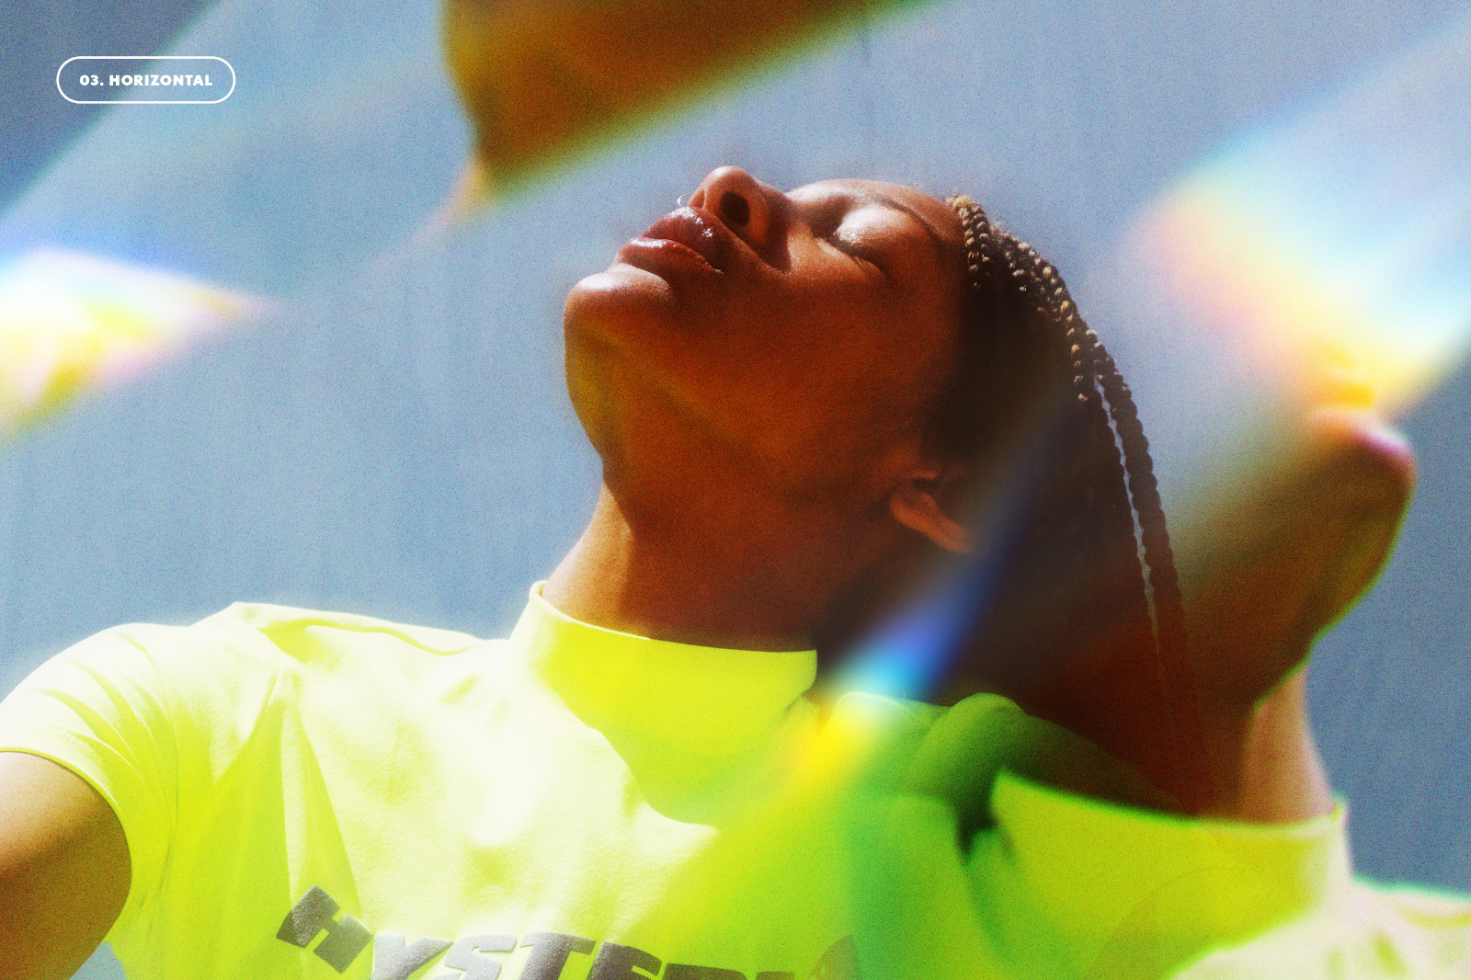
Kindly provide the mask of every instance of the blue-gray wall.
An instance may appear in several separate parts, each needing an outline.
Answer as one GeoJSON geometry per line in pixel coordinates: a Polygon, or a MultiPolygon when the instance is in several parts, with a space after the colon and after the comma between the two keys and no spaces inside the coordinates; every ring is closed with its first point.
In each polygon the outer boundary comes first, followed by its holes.
{"type": "MultiPolygon", "coordinates": [[[[1246,127],[1282,115],[1449,22],[1462,5],[1451,2],[1124,0],[936,4],[807,58],[544,183],[456,233],[405,244],[452,182],[468,140],[437,68],[433,2],[225,0],[207,11],[173,50],[229,58],[241,78],[235,96],[217,107],[124,107],[104,114],[34,171],[38,151],[6,156],[0,186],[15,190],[0,227],[0,260],[41,242],[145,262],[289,299],[284,313],[115,393],[90,399],[0,454],[0,686],[7,687],[42,657],[95,630],[123,620],[188,621],[241,597],[337,607],[491,634],[508,628],[532,580],[545,574],[582,527],[597,477],[560,387],[559,310],[564,291],[719,163],[736,161],[778,186],[844,173],[870,173],[943,191],[969,189],[1082,285],[1138,208],[1199,158],[1246,127]]],[[[1358,863],[1369,874],[1471,889],[1471,829],[1459,809],[1470,798],[1471,632],[1465,623],[1471,378],[1464,370],[1404,422],[1423,455],[1423,488],[1380,588],[1322,644],[1312,675],[1314,709],[1337,785],[1352,803],[1358,863]]],[[[45,84],[3,126],[44,141],[79,117],[50,87],[50,63],[45,84]]],[[[66,16],[46,23],[31,6],[7,9],[7,26],[35,32],[58,58],[98,42],[66,16]]],[[[100,19],[125,44],[136,23],[119,5],[100,19]]],[[[41,69],[10,56],[6,79],[41,69]]]]}

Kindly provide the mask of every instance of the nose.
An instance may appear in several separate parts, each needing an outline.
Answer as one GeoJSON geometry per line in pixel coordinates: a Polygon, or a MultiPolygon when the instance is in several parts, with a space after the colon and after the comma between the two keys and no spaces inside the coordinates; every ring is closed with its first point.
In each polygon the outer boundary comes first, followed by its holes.
{"type": "Polygon", "coordinates": [[[701,208],[712,213],[757,252],[768,252],[778,234],[784,196],[778,190],[760,182],[739,167],[725,166],[712,171],[701,183],[690,199],[690,206],[701,208]]]}

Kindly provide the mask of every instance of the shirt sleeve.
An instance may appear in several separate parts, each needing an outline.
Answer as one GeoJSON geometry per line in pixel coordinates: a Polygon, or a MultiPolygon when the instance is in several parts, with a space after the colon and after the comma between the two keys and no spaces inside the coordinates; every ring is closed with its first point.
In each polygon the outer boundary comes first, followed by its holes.
{"type": "Polygon", "coordinates": [[[1003,944],[1018,949],[1049,935],[1065,975],[1095,977],[1164,977],[1213,950],[1238,945],[1278,925],[1314,915],[1339,903],[1350,887],[1350,866],[1342,804],[1330,815],[1300,823],[1268,825],[1194,819],[1116,805],[1058,790],[1003,770],[991,795],[995,824],[972,840],[969,862],[978,906],[1003,944]]]}
{"type": "Polygon", "coordinates": [[[1261,980],[1288,977],[1298,980],[1462,980],[1471,975],[1471,904],[1464,896],[1435,893],[1424,889],[1382,886],[1356,879],[1342,896],[1312,913],[1287,922],[1247,942],[1214,951],[1179,974],[1174,980],[1261,980]]]}
{"type": "Polygon", "coordinates": [[[180,833],[190,831],[212,804],[215,788],[232,769],[266,713],[285,710],[274,698],[283,668],[279,648],[248,619],[253,607],[237,605],[188,627],[136,623],[107,630],[72,646],[38,668],[0,703],[0,751],[19,751],[47,758],[76,773],[98,791],[116,813],[127,840],[131,871],[130,894],[108,939],[115,941],[122,932],[145,932],[170,878],[188,871],[170,864],[180,833]]]}
{"type": "MultiPolygon", "coordinates": [[[[941,714],[924,706],[892,707],[886,725],[905,745],[897,776],[892,765],[868,799],[856,838],[855,882],[865,968],[877,963],[883,977],[1213,980],[1252,978],[1324,980],[1471,975],[1471,906],[1463,899],[1407,890],[1384,890],[1353,879],[1343,803],[1329,815],[1297,823],[1261,824],[1182,817],[1144,806],[1122,805],[1044,781],[1042,757],[1066,753],[1064,770],[1093,767],[1097,750],[1042,722],[1027,718],[1006,699],[982,696],[941,714]]],[[[1138,790],[1123,772],[1097,776],[1109,799],[1136,798],[1138,790]]]]}

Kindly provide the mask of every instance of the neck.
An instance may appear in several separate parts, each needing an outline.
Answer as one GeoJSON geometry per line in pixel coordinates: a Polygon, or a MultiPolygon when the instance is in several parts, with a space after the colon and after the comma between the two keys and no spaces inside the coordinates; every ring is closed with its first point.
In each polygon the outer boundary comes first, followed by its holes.
{"type": "Polygon", "coordinates": [[[855,561],[850,535],[827,533],[819,516],[762,515],[765,519],[711,521],[708,514],[674,521],[665,512],[641,521],[604,486],[588,528],[549,578],[542,594],[554,607],[583,622],[651,638],[708,646],[774,651],[811,649],[816,632],[842,594],[853,585],[855,561]],[[833,546],[840,539],[850,547],[833,546]]]}

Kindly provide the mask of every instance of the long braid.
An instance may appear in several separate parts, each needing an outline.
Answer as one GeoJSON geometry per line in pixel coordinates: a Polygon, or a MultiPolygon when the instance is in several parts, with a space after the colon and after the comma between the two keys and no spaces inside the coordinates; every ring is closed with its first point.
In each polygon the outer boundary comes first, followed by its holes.
{"type": "Polygon", "coordinates": [[[1108,352],[1098,342],[1097,347],[1101,370],[1099,376],[1123,450],[1130,491],[1138,518],[1145,560],[1149,567],[1149,581],[1153,599],[1155,625],[1164,683],[1176,703],[1187,703],[1192,691],[1188,672],[1183,668],[1187,639],[1181,595],[1166,523],[1145,435],[1129,388],[1108,352]]]}
{"type": "Polygon", "coordinates": [[[962,222],[969,286],[958,383],[940,409],[940,437],[955,451],[986,459],[1021,406],[1051,405],[1053,455],[1040,466],[1032,504],[1011,546],[1007,581],[996,598],[980,669],[998,677],[1025,667],[1043,672],[1062,663],[1069,653],[1088,648],[1102,629],[1153,644],[1171,731],[1190,740],[1199,733],[1186,653],[1184,612],[1165,520],[1146,440],[1130,391],[1111,356],[1078,311],[1060,274],[1029,245],[994,226],[981,208],[967,197],[949,199],[962,222]]]}

